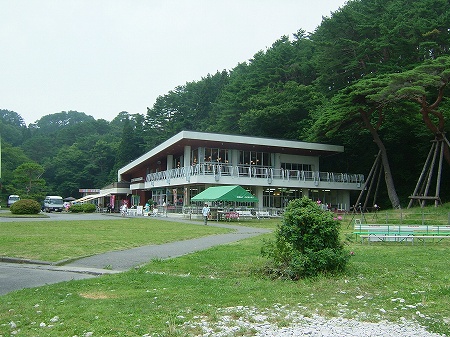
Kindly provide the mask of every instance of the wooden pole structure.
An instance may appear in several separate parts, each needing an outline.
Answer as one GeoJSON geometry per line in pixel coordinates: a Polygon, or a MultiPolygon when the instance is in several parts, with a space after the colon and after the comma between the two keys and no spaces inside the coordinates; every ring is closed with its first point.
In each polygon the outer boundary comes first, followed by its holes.
{"type": "Polygon", "coordinates": [[[442,172],[443,159],[444,155],[444,148],[445,144],[441,141],[439,142],[440,146],[440,153],[438,170],[437,175],[436,186],[435,193],[435,197],[437,198],[435,201],[435,207],[439,206],[438,205],[438,201],[440,200],[440,188],[442,172]]]}
{"type": "Polygon", "coordinates": [[[450,144],[444,134],[443,138],[439,139],[436,137],[432,144],[431,148],[424,165],[420,176],[413,193],[410,197],[408,208],[412,206],[415,200],[417,200],[422,208],[425,206],[427,200],[433,200],[436,208],[440,202],[440,190],[444,152],[444,146],[450,146],[450,144]],[[436,187],[434,196],[428,195],[436,165],[437,157],[439,161],[437,168],[436,187]]]}
{"type": "Polygon", "coordinates": [[[382,169],[380,170],[380,156],[377,156],[377,157],[374,164],[375,166],[371,181],[370,182],[369,189],[368,189],[363,207],[363,210],[367,210],[367,205],[370,197],[372,193],[373,188],[375,184],[375,182],[377,186],[378,184],[376,176],[380,177],[378,176],[380,175],[376,173],[379,171],[379,169],[381,173],[382,169]]]}
{"type": "Polygon", "coordinates": [[[419,190],[421,186],[422,182],[425,177],[426,172],[432,155],[434,151],[434,148],[436,144],[436,141],[433,141],[431,147],[424,165],[422,171],[415,188],[413,193],[411,197],[410,196],[410,201],[407,208],[408,208],[412,207],[414,200],[417,200],[415,198],[411,198],[418,196],[419,190]]]}
{"type": "MultiPolygon", "coordinates": [[[[430,187],[433,174],[436,162],[436,158],[439,151],[439,142],[437,142],[435,148],[435,149],[432,160],[431,165],[428,171],[428,177],[423,196],[428,196],[429,189],[430,187]]],[[[421,201],[421,207],[424,207],[426,202],[426,200],[424,199],[422,200],[421,201]]]]}
{"type": "Polygon", "coordinates": [[[377,167],[381,157],[381,151],[379,151],[375,160],[370,170],[367,178],[365,182],[365,185],[361,191],[356,202],[355,206],[357,207],[360,203],[363,196],[366,190],[370,182],[370,184],[369,188],[371,188],[370,186],[372,185],[373,177],[375,173],[377,167]]]}

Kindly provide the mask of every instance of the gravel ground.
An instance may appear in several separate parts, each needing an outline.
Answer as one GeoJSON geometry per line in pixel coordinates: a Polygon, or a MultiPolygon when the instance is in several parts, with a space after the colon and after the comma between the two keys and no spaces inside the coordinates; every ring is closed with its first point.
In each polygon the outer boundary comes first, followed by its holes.
{"type": "Polygon", "coordinates": [[[383,321],[372,323],[343,318],[327,318],[317,315],[307,317],[297,311],[279,310],[272,310],[260,313],[257,309],[245,307],[234,307],[221,309],[213,323],[209,317],[195,317],[194,321],[185,322],[180,329],[197,332],[196,337],[208,337],[251,336],[282,337],[298,337],[302,336],[313,337],[383,337],[387,336],[398,337],[441,337],[446,336],[429,332],[417,323],[405,319],[399,323],[383,321]]]}

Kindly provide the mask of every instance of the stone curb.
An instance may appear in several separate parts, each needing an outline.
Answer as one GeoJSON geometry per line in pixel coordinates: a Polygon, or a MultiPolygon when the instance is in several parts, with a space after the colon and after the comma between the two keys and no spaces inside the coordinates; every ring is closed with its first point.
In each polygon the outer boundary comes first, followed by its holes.
{"type": "Polygon", "coordinates": [[[23,264],[43,265],[54,265],[54,263],[46,261],[35,260],[29,259],[18,258],[10,257],[0,257],[0,262],[10,263],[23,264]]]}

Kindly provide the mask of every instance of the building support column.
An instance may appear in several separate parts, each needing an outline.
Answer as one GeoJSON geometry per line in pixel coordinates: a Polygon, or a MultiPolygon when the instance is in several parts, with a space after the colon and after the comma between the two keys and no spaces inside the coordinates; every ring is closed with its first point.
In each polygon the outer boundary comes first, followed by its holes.
{"type": "Polygon", "coordinates": [[[255,190],[256,195],[255,195],[258,199],[259,200],[257,205],[256,205],[258,209],[261,209],[263,205],[263,199],[264,187],[262,186],[257,186],[255,190]]]}
{"type": "Polygon", "coordinates": [[[228,163],[234,167],[238,165],[239,163],[239,151],[237,150],[231,150],[231,161],[232,162],[228,163]]]}
{"type": "Polygon", "coordinates": [[[167,159],[166,170],[170,170],[173,169],[173,155],[167,155],[167,159]]]}
{"type": "Polygon", "coordinates": [[[184,186],[183,189],[183,206],[185,206],[190,205],[191,201],[190,200],[190,188],[188,186],[184,186]]]}
{"type": "Polygon", "coordinates": [[[190,167],[191,165],[191,146],[185,146],[184,149],[184,161],[183,166],[186,167],[190,167]]]}
{"type": "Polygon", "coordinates": [[[309,189],[307,188],[302,188],[302,197],[308,197],[309,199],[309,189]]]}

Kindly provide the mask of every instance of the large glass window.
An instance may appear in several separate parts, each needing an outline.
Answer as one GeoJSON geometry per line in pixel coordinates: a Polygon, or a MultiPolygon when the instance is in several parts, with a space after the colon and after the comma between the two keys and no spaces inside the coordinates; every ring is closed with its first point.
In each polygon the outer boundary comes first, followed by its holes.
{"type": "Polygon", "coordinates": [[[281,168],[285,169],[286,170],[290,170],[307,171],[313,171],[313,168],[311,164],[307,164],[291,163],[281,163],[281,168]]]}
{"type": "Polygon", "coordinates": [[[269,207],[282,208],[286,207],[289,202],[294,199],[302,198],[302,192],[300,189],[278,188],[265,188],[263,194],[263,207],[269,207]]]}
{"type": "Polygon", "coordinates": [[[200,158],[200,153],[199,149],[196,149],[192,151],[192,164],[203,163],[220,163],[224,164],[230,162],[230,150],[226,149],[212,148],[204,148],[204,154],[203,158],[200,158]]]}
{"type": "Polygon", "coordinates": [[[178,156],[180,157],[174,157],[173,160],[173,168],[179,168],[184,166],[184,157],[182,156],[178,156]]]}
{"type": "Polygon", "coordinates": [[[199,149],[197,148],[193,150],[192,149],[191,158],[191,164],[194,165],[198,164],[199,162],[199,149]]]}
{"type": "Polygon", "coordinates": [[[248,151],[240,151],[239,156],[239,164],[243,165],[260,166],[268,167],[272,166],[271,159],[271,154],[269,153],[264,152],[248,151]]]}
{"type": "Polygon", "coordinates": [[[157,188],[152,190],[152,199],[154,203],[154,204],[159,205],[163,205],[163,204],[166,200],[166,190],[161,188],[157,188]]]}

